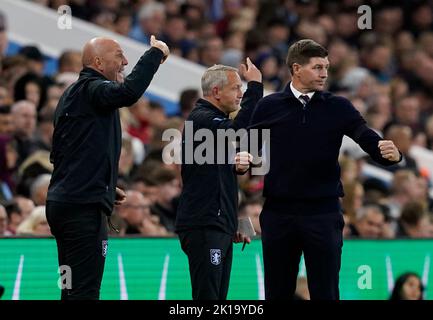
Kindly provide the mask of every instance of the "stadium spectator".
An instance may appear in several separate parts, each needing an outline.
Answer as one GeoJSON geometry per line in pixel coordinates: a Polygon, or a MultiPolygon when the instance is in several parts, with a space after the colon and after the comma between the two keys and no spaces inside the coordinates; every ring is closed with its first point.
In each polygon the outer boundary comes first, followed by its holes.
{"type": "Polygon", "coordinates": [[[155,184],[157,188],[156,195],[156,199],[151,208],[152,214],[158,216],[161,223],[169,232],[174,232],[178,199],[181,191],[180,186],[180,182],[174,171],[161,167],[153,173],[155,184]]]}
{"type": "Polygon", "coordinates": [[[126,234],[128,235],[135,234],[135,235],[139,234],[143,236],[168,236],[169,232],[160,224],[158,219],[152,216],[150,210],[151,202],[139,192],[135,191],[127,191],[127,195],[126,202],[121,206],[116,209],[119,217],[123,219],[122,234],[126,234]]]}
{"type": "Polygon", "coordinates": [[[138,22],[133,27],[129,34],[132,38],[138,41],[148,44],[150,43],[150,35],[155,35],[156,38],[160,39],[162,35],[163,29],[166,19],[165,8],[162,3],[150,1],[143,4],[138,13],[138,22]]]}
{"type": "Polygon", "coordinates": [[[37,206],[25,220],[18,226],[17,231],[17,236],[51,236],[50,228],[46,219],[45,206],[37,206]]]}
{"type": "Polygon", "coordinates": [[[408,126],[395,124],[388,127],[385,133],[384,138],[394,141],[396,145],[402,153],[403,157],[401,162],[396,165],[387,168],[383,167],[383,168],[393,172],[400,169],[406,169],[411,170],[418,175],[419,170],[416,161],[409,155],[410,149],[412,145],[412,141],[413,137],[411,128],[408,126]]]}
{"type": "Polygon", "coordinates": [[[52,146],[52,137],[54,129],[53,122],[54,124],[54,110],[49,107],[45,107],[40,111],[38,118],[38,124],[34,135],[35,139],[34,145],[36,150],[43,150],[50,151],[52,146]]]}
{"type": "Polygon", "coordinates": [[[31,188],[32,184],[35,180],[39,176],[43,174],[51,174],[53,170],[53,164],[49,161],[50,152],[43,150],[35,151],[19,166],[17,180],[18,180],[16,190],[17,194],[22,195],[26,197],[31,197],[31,188]]]}
{"type": "Polygon", "coordinates": [[[82,65],[82,56],[80,51],[68,50],[64,51],[63,51],[59,58],[58,63],[58,72],[59,74],[67,72],[78,73],[82,70],[83,66],[82,65]]]}
{"type": "Polygon", "coordinates": [[[11,110],[14,129],[14,138],[17,145],[18,159],[18,166],[30,155],[33,150],[34,146],[34,136],[36,129],[36,122],[37,114],[36,105],[30,101],[22,100],[13,104],[11,110]]]}
{"type": "Polygon", "coordinates": [[[32,45],[28,45],[21,48],[20,47],[19,54],[20,54],[26,58],[28,62],[28,66],[29,70],[39,76],[42,76],[44,71],[45,65],[45,63],[43,55],[37,46],[32,45]]]}
{"type": "Polygon", "coordinates": [[[11,235],[15,235],[18,227],[24,219],[20,208],[16,202],[12,201],[5,204],[4,207],[6,211],[7,215],[7,232],[11,235]]]}
{"type": "Polygon", "coordinates": [[[143,195],[150,200],[152,205],[156,202],[158,196],[157,193],[158,187],[157,189],[156,183],[153,178],[153,173],[159,169],[161,165],[160,161],[153,159],[146,158],[146,159],[138,169],[135,175],[132,180],[131,189],[139,192],[143,195]]]}
{"type": "Polygon", "coordinates": [[[350,233],[352,237],[366,238],[371,239],[376,239],[380,237],[384,226],[385,221],[385,217],[383,212],[379,206],[372,205],[368,205],[361,208],[356,212],[356,218],[355,222],[350,225],[351,232],[350,233]]]}
{"type": "Polygon", "coordinates": [[[406,272],[398,277],[396,281],[389,300],[424,300],[423,294],[425,289],[421,279],[416,273],[410,272],[406,272]]]}
{"type": "Polygon", "coordinates": [[[163,29],[164,29],[162,37],[162,40],[167,43],[168,46],[175,49],[175,54],[182,57],[186,57],[189,52],[194,45],[195,44],[191,40],[187,39],[187,23],[184,17],[179,15],[168,16],[163,29]]]}
{"type": "Polygon", "coordinates": [[[392,53],[392,49],[388,44],[382,43],[375,43],[369,48],[367,48],[368,55],[366,55],[364,61],[363,61],[366,68],[369,69],[379,83],[386,83],[390,82],[392,74],[391,71],[392,53]]]}
{"type": "Polygon", "coordinates": [[[403,125],[409,126],[412,130],[414,137],[422,130],[422,126],[420,120],[420,103],[418,98],[414,96],[406,96],[398,102],[396,106],[394,122],[403,125]]]}
{"type": "Polygon", "coordinates": [[[198,89],[194,89],[190,88],[192,89],[186,89],[181,92],[179,101],[180,113],[182,117],[182,118],[186,120],[189,114],[194,107],[195,103],[199,99],[200,95],[198,89]]]}
{"type": "Polygon", "coordinates": [[[382,203],[386,203],[387,199],[389,195],[390,191],[388,187],[385,182],[377,178],[371,177],[370,178],[366,178],[363,182],[364,193],[364,197],[363,199],[365,203],[375,203],[377,204],[382,203]]]}
{"type": "Polygon", "coordinates": [[[398,228],[397,235],[398,237],[421,238],[425,238],[432,237],[431,230],[431,224],[429,215],[426,209],[424,204],[420,202],[413,201],[407,203],[403,206],[401,215],[398,221],[398,228]]]}
{"type": "Polygon", "coordinates": [[[223,54],[223,41],[217,36],[212,36],[206,39],[203,39],[199,45],[199,63],[206,67],[210,67],[216,64],[220,64],[223,54]]]}
{"type": "Polygon", "coordinates": [[[46,101],[46,88],[43,82],[42,78],[34,73],[26,73],[16,81],[14,88],[14,101],[26,100],[36,105],[38,111],[40,111],[44,105],[46,101]]]}
{"type": "Polygon", "coordinates": [[[114,31],[124,36],[128,36],[129,31],[131,28],[133,20],[129,10],[127,9],[122,9],[118,11],[118,12],[113,23],[114,23],[114,31]]]}
{"type": "Polygon", "coordinates": [[[17,204],[19,208],[24,219],[28,217],[35,207],[35,206],[32,200],[23,196],[19,195],[15,197],[14,196],[14,200],[17,204]]]}
{"type": "Polygon", "coordinates": [[[389,207],[390,211],[390,215],[393,219],[397,219],[400,217],[402,208],[404,205],[410,201],[419,201],[426,202],[425,190],[423,186],[422,178],[418,178],[412,171],[408,170],[399,170],[394,173],[391,189],[391,195],[387,200],[385,204],[389,207]]]}

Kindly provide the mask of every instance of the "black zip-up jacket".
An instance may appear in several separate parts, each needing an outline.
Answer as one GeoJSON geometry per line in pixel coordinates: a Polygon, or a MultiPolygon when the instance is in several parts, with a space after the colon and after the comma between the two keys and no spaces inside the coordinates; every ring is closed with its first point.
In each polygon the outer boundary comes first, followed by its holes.
{"type": "Polygon", "coordinates": [[[346,98],[334,95],[329,92],[315,92],[311,99],[305,107],[293,94],[288,83],[283,91],[269,95],[260,100],[255,109],[249,128],[265,128],[270,129],[270,153],[269,157],[270,167],[269,171],[265,177],[263,195],[267,199],[271,198],[274,204],[279,202],[286,212],[299,213],[317,210],[338,210],[338,198],[343,196],[343,189],[340,180],[340,169],[338,161],[339,152],[343,136],[347,135],[360,145],[372,158],[376,162],[385,166],[392,165],[396,163],[383,158],[378,147],[378,142],[383,139],[371,129],[367,127],[365,121],[360,114],[346,98]]]}
{"type": "MultiPolygon", "coordinates": [[[[190,164],[186,164],[185,143],[192,143],[185,134],[184,129],[182,143],[182,153],[183,163],[181,169],[183,188],[178,207],[176,221],[176,232],[197,228],[211,226],[216,227],[233,236],[237,229],[238,190],[236,172],[233,164],[197,164],[195,160],[190,164]]],[[[246,129],[256,104],[263,95],[263,84],[254,81],[250,81],[241,103],[241,109],[234,120],[229,119],[227,115],[206,100],[200,98],[186,121],[192,121],[194,135],[200,129],[210,129],[216,145],[218,129],[246,129]]],[[[194,150],[202,142],[194,143],[194,150]]],[[[213,156],[217,157],[216,151],[213,156]]]]}
{"type": "Polygon", "coordinates": [[[123,84],[107,80],[103,75],[91,68],[84,68],[81,72],[78,80],[67,89],[60,99],[55,112],[53,142],[50,158],[54,168],[46,200],[71,203],[101,203],[109,216],[113,208],[118,174],[118,164],[121,147],[121,128],[118,108],[132,105],[141,97],[149,85],[160,64],[163,54],[162,50],[152,47],[143,54],[132,71],[125,79],[123,84]]]}

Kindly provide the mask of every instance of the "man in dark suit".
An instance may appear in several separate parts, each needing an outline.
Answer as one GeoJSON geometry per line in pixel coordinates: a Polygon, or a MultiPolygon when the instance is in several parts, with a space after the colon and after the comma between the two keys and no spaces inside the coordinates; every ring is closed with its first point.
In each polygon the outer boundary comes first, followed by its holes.
{"type": "Polygon", "coordinates": [[[253,115],[250,128],[270,129],[270,151],[266,158],[270,161],[270,169],[265,178],[263,194],[266,200],[260,217],[261,221],[265,279],[265,299],[292,299],[296,288],[296,282],[301,254],[304,254],[308,278],[308,283],[311,299],[324,299],[335,300],[339,299],[339,274],[341,259],[343,220],[339,200],[343,195],[338,160],[340,146],[344,135],[351,137],[377,162],[383,165],[391,165],[400,161],[401,155],[392,141],[385,141],[366,125],[365,121],[349,100],[324,91],[329,64],[327,50],[312,40],[299,40],[288,49],[287,64],[292,75],[292,80],[283,91],[269,95],[259,101],[253,115]]]}

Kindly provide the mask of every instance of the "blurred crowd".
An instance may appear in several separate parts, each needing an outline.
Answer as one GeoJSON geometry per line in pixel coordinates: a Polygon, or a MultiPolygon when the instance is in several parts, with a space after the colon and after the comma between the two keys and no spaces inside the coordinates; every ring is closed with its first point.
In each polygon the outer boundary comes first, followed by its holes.
{"type": "MultiPolygon", "coordinates": [[[[328,89],[351,100],[370,126],[386,139],[393,140],[404,156],[403,161],[394,167],[383,168],[374,164],[350,140],[343,141],[340,163],[345,196],[341,201],[345,219],[344,237],[390,239],[398,237],[419,238],[433,237],[433,202],[429,194],[433,173],[420,166],[409,153],[413,145],[433,151],[433,1],[366,1],[348,0],[334,1],[298,0],[33,0],[55,10],[61,5],[69,5],[74,16],[147,44],[151,33],[169,45],[171,53],[207,67],[219,63],[237,67],[248,56],[261,70],[266,88],[270,91],[281,90],[291,78],[285,60],[289,45],[298,39],[310,38],[328,48],[330,63],[328,89]],[[372,30],[358,28],[358,6],[368,4],[372,9],[372,30]],[[365,165],[373,165],[392,174],[392,183],[362,173],[365,165]]],[[[37,236],[50,235],[50,230],[46,221],[44,207],[52,166],[49,160],[55,108],[62,93],[78,76],[81,69],[81,52],[69,50],[62,53],[58,60],[57,73],[49,76],[44,73],[44,57],[37,45],[31,43],[20,48],[17,54],[7,55],[8,41],[7,15],[0,14],[0,236],[32,235],[37,236]]],[[[143,98],[131,107],[120,109],[123,132],[118,185],[127,191],[127,203],[115,209],[112,222],[120,228],[120,235],[158,236],[173,236],[176,209],[181,187],[179,166],[162,163],[162,150],[166,143],[161,138],[165,129],[172,128],[182,129],[185,120],[201,93],[199,88],[187,88],[180,94],[178,114],[168,117],[162,104],[143,98]]],[[[263,205],[263,176],[239,176],[240,216],[250,216],[258,236],[260,232],[259,216],[263,205]]]]}

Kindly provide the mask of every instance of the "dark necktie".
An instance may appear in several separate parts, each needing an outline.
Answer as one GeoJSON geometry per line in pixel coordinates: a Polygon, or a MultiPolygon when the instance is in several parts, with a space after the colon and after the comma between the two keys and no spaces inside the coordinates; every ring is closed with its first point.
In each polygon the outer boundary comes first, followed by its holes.
{"type": "Polygon", "coordinates": [[[300,98],[303,102],[304,106],[308,103],[310,99],[308,95],[301,95],[300,98]]]}

